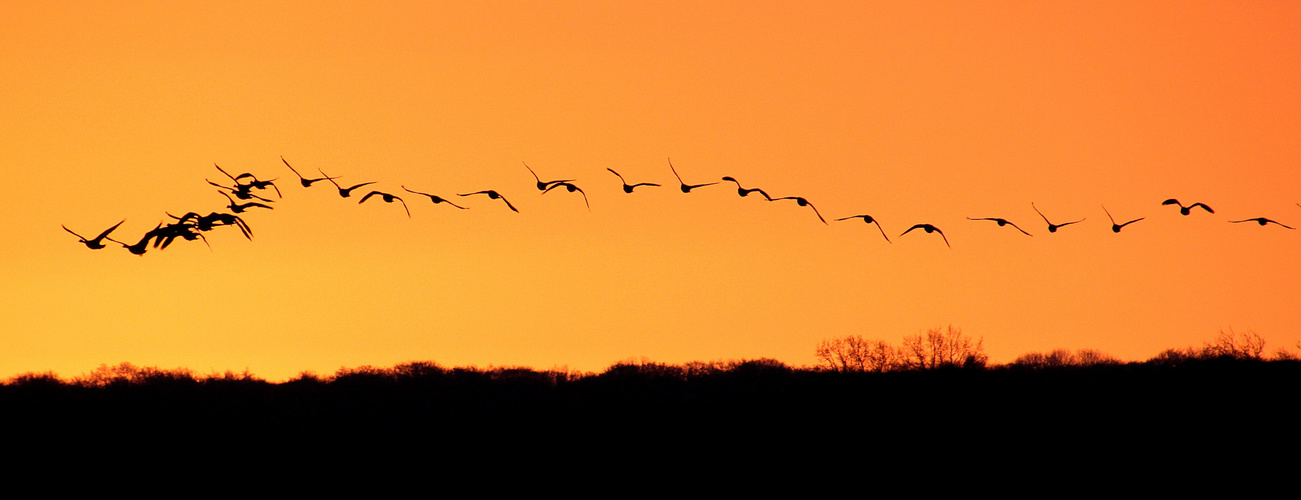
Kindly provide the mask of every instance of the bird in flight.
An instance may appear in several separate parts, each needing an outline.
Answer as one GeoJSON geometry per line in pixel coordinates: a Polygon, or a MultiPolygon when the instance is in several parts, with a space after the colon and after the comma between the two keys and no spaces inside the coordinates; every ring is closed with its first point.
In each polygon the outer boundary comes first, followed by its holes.
{"type": "Polygon", "coordinates": [[[788,197],[772,198],[768,201],[774,201],[787,199],[791,199],[796,201],[799,206],[807,206],[813,209],[815,213],[824,224],[827,224],[827,221],[821,216],[819,211],[806,199],[802,197],[796,197],[786,196],[788,197]]]}
{"type": "Polygon", "coordinates": [[[653,186],[658,187],[661,185],[654,183],[640,183],[629,185],[623,177],[619,173],[615,171],[611,168],[606,169],[611,172],[619,178],[623,184],[622,188],[625,193],[633,193],[634,188],[641,186],[653,186]]]}
{"type": "Polygon", "coordinates": [[[689,185],[682,181],[681,177],[680,177],[671,163],[671,157],[669,160],[669,165],[675,176],[680,182],[680,190],[684,193],[689,193],[693,189],[718,184],[718,182],[714,182],[710,183],[694,185],[689,185]]]}
{"type": "Polygon", "coordinates": [[[335,179],[327,176],[321,178],[309,179],[305,178],[292,167],[282,156],[282,162],[294,172],[300,179],[300,184],[305,188],[310,187],[313,183],[329,179],[335,179]]]}
{"type": "Polygon", "coordinates": [[[377,191],[371,191],[360,199],[359,204],[363,203],[373,196],[378,195],[387,203],[391,203],[395,200],[401,202],[408,215],[409,219],[411,216],[409,209],[403,199],[395,195],[390,194],[377,191]]]}
{"type": "Polygon", "coordinates": [[[551,185],[558,183],[567,182],[571,182],[576,179],[560,180],[547,181],[545,182],[540,180],[536,173],[525,163],[524,165],[530,172],[535,178],[537,190],[545,192],[551,185]]]}
{"type": "Polygon", "coordinates": [[[1122,224],[1117,224],[1115,220],[1103,205],[1104,210],[1107,214],[1112,223],[1112,227],[1111,228],[1114,233],[1119,233],[1123,227],[1132,223],[1143,220],[1145,218],[1140,218],[1128,221],[1122,224]]]}
{"type": "Polygon", "coordinates": [[[730,176],[724,176],[721,181],[729,181],[735,183],[737,186],[737,192],[741,197],[745,197],[753,192],[757,192],[763,196],[768,201],[774,201],[764,190],[758,188],[746,189],[741,187],[740,182],[730,176]]]}
{"type": "Polygon", "coordinates": [[[888,242],[892,243],[877,220],[876,220],[870,215],[856,215],[835,220],[842,221],[855,218],[860,218],[866,223],[873,223],[877,225],[881,233],[886,240],[888,242]]]}
{"type": "Polygon", "coordinates": [[[947,238],[944,233],[934,226],[930,224],[916,224],[901,234],[900,236],[906,235],[909,232],[915,229],[923,229],[927,233],[937,232],[941,235],[945,242],[947,247],[951,248],[951,246],[947,240],[947,238]]]}
{"type": "Polygon", "coordinates": [[[355,185],[348,188],[343,188],[335,182],[333,177],[330,177],[318,168],[318,171],[330,182],[335,185],[338,190],[341,197],[346,198],[350,197],[352,191],[363,186],[376,183],[375,181],[367,182],[355,185]]]}
{"type": "Polygon", "coordinates": [[[1013,223],[1005,219],[999,218],[976,218],[966,217],[970,220],[987,220],[996,222],[998,226],[1002,227],[1006,225],[1010,225],[1019,231],[1028,236],[1034,236],[1032,235],[1013,223]]]}
{"type": "Polygon", "coordinates": [[[233,176],[214,163],[214,167],[233,180],[237,187],[243,189],[255,189],[264,190],[269,186],[277,192],[278,197],[283,197],[273,182],[275,179],[264,181],[260,180],[253,174],[248,172],[233,176]],[[252,179],[245,185],[240,179],[252,179]]]}
{"type": "Polygon", "coordinates": [[[238,199],[245,200],[256,199],[264,202],[271,203],[274,201],[256,195],[251,193],[252,185],[248,185],[236,183],[235,187],[229,187],[218,184],[207,179],[204,180],[210,184],[223,190],[232,192],[238,199]]]}
{"type": "Polygon", "coordinates": [[[124,220],[104,231],[94,238],[89,240],[67,228],[65,225],[61,227],[78,238],[80,243],[85,244],[90,249],[95,250],[105,248],[103,241],[107,236],[124,222],[124,220]]]}
{"type": "Polygon", "coordinates": [[[251,240],[251,230],[243,220],[237,216],[231,214],[212,212],[205,217],[195,212],[190,212],[182,216],[178,217],[168,213],[166,214],[175,219],[180,223],[183,224],[192,219],[194,227],[200,231],[210,231],[215,227],[221,225],[236,225],[247,238],[251,240]]]}
{"type": "Polygon", "coordinates": [[[461,209],[465,209],[467,208],[455,204],[441,197],[434,195],[426,193],[415,191],[405,188],[405,186],[402,186],[403,189],[414,194],[417,194],[429,197],[434,204],[445,203],[457,208],[461,209]]]}
{"type": "Polygon", "coordinates": [[[1176,199],[1171,198],[1164,201],[1161,205],[1175,205],[1179,206],[1181,214],[1186,216],[1190,214],[1192,208],[1201,207],[1209,213],[1214,213],[1214,211],[1208,206],[1203,203],[1194,203],[1186,207],[1183,205],[1176,199]]]}
{"type": "Polygon", "coordinates": [[[494,190],[485,190],[481,191],[463,194],[458,194],[458,196],[468,196],[478,194],[485,194],[491,199],[501,199],[513,212],[520,213],[506,198],[494,190]]]}
{"type": "Polygon", "coordinates": [[[129,245],[120,241],[110,238],[105,238],[111,241],[113,241],[121,245],[134,255],[142,255],[146,253],[149,241],[159,234],[162,227],[161,221],[154,229],[147,232],[139,242],[129,245]]]}
{"type": "Polygon", "coordinates": [[[155,248],[164,249],[172,243],[178,237],[190,241],[201,238],[211,251],[211,246],[207,241],[205,236],[200,232],[195,224],[187,222],[179,221],[176,223],[158,227],[153,231],[155,239],[153,246],[155,248]]]}
{"type": "Polygon", "coordinates": [[[1041,217],[1048,224],[1048,228],[1050,233],[1054,233],[1060,228],[1069,225],[1078,223],[1083,221],[1086,219],[1081,219],[1076,221],[1068,222],[1060,224],[1053,224],[1036,208],[1032,201],[1032,207],[1041,217]]]}
{"type": "Polygon", "coordinates": [[[256,207],[265,208],[270,210],[273,209],[272,207],[261,203],[253,202],[242,204],[238,204],[224,192],[220,192],[223,196],[227,197],[228,201],[230,202],[228,206],[233,213],[243,213],[246,209],[256,207]]]}
{"type": "Polygon", "coordinates": [[[583,191],[575,185],[565,181],[561,181],[553,184],[541,193],[544,194],[558,187],[564,187],[570,192],[574,192],[576,191],[582,194],[588,209],[590,212],[590,205],[584,191],[583,191]]]}
{"type": "Polygon", "coordinates": [[[1261,217],[1248,219],[1235,221],[1228,221],[1232,223],[1257,222],[1260,226],[1264,226],[1270,223],[1272,223],[1288,229],[1296,229],[1273,220],[1267,218],[1261,217]]]}

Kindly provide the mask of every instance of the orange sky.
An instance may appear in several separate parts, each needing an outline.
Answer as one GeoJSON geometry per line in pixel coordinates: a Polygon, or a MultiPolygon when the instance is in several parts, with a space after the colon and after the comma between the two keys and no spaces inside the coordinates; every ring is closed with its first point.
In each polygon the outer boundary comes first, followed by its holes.
{"type": "Polygon", "coordinates": [[[810,365],[823,338],[856,334],[893,342],[927,328],[952,324],[983,340],[994,362],[1055,348],[1095,348],[1126,359],[1145,359],[1166,348],[1199,345],[1222,330],[1256,331],[1273,347],[1297,347],[1301,231],[1226,222],[1264,216],[1301,228],[1301,6],[1292,2],[854,2],[807,4],[742,2],[569,2],[323,3],[30,2],[0,6],[0,110],[0,210],[0,376],[48,369],[68,377],[111,363],[251,372],[276,381],[309,370],[430,360],[446,365],[519,365],[594,370],[637,356],[663,362],[768,357],[810,365]],[[126,218],[114,236],[134,241],[171,213],[222,211],[226,201],[204,179],[225,180],[212,164],[283,181],[274,212],[246,213],[253,241],[226,227],[209,233],[210,246],[186,241],[137,258],[119,247],[90,252],[59,225],[90,236],[126,218]],[[410,195],[411,219],[397,206],[340,198],[330,185],[301,188],[279,156],[305,173],[317,170],[402,195],[401,185],[466,202],[464,212],[410,195]],[[728,184],[681,193],[667,165],[669,157],[688,183],[704,183],[729,175],[777,196],[805,196],[829,219],[871,213],[895,243],[858,221],[820,223],[809,208],[742,197],[728,184]],[[575,193],[538,194],[523,161],[545,178],[572,179],[590,195],[591,213],[575,193]],[[665,186],[624,194],[608,169],[665,186]],[[1162,199],[1209,203],[1217,213],[1182,217],[1162,199]],[[454,194],[497,189],[521,209],[518,215],[489,199],[454,194]],[[899,234],[917,222],[938,225],[953,245],[925,233],[899,234]],[[1147,218],[1113,235],[1103,205],[1119,218],[1147,218]],[[1050,235],[1031,202],[1056,222],[1087,218],[1050,235]],[[965,217],[1007,217],[1033,236],[965,217]]]}

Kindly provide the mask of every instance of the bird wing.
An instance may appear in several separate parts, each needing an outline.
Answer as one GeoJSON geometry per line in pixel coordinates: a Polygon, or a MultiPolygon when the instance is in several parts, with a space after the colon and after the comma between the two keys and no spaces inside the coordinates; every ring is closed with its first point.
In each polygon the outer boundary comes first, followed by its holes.
{"type": "Polygon", "coordinates": [[[86,239],[82,236],[63,226],[61,225],[65,231],[66,231],[72,234],[77,237],[82,241],[86,241],[86,239]]]}
{"type": "Polygon", "coordinates": [[[1041,217],[1045,222],[1051,226],[1054,225],[1037,209],[1034,205],[1032,201],[1032,207],[1041,217]]]}
{"type": "Polygon", "coordinates": [[[873,223],[878,226],[878,228],[883,236],[887,241],[887,242],[892,243],[892,242],[888,237],[884,231],[883,227],[878,222],[874,220],[873,223]]]}
{"type": "Polygon", "coordinates": [[[815,213],[824,224],[827,224],[827,222],[820,214],[820,213],[812,203],[806,201],[806,203],[809,207],[813,209],[815,213]]]}
{"type": "Polygon", "coordinates": [[[104,238],[122,224],[125,220],[123,220],[111,227],[107,229],[97,236],[94,240],[100,240],[104,238]]]}
{"type": "Polygon", "coordinates": [[[502,201],[506,203],[509,208],[513,211],[517,213],[519,213],[515,206],[512,205],[505,197],[498,194],[498,197],[503,200],[502,201]]]}

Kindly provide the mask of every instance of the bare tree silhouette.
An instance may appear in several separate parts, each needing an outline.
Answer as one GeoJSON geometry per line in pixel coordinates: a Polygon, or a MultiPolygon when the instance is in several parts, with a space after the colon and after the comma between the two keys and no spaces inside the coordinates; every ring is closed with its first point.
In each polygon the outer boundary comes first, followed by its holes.
{"type": "Polygon", "coordinates": [[[899,355],[897,349],[885,341],[865,339],[860,336],[846,336],[848,337],[823,340],[817,348],[815,354],[821,366],[836,372],[874,372],[878,373],[895,370],[899,365],[899,355]]]}
{"type": "Polygon", "coordinates": [[[923,334],[906,336],[900,349],[901,362],[906,369],[929,370],[948,367],[983,367],[989,359],[983,350],[983,338],[973,339],[962,334],[961,330],[950,325],[946,329],[932,328],[923,334]]]}

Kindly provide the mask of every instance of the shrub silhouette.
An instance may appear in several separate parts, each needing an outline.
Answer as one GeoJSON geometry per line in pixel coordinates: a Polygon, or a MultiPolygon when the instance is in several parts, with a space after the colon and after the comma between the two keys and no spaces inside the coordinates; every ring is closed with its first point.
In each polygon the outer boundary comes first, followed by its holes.
{"type": "Polygon", "coordinates": [[[1205,342],[1200,354],[1205,357],[1228,357],[1236,359],[1251,359],[1258,360],[1262,358],[1265,342],[1262,336],[1250,331],[1239,334],[1230,329],[1227,333],[1221,330],[1218,335],[1212,342],[1205,342]]]}
{"type": "Polygon", "coordinates": [[[1020,356],[1009,365],[1013,367],[1035,369],[1074,367],[1086,367],[1100,365],[1112,365],[1121,363],[1118,359],[1103,352],[1090,349],[1081,349],[1074,352],[1064,349],[1057,349],[1047,353],[1032,352],[1020,356]]]}

